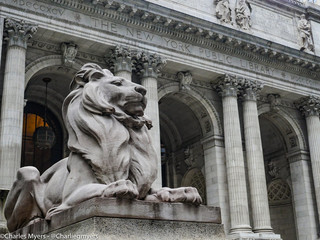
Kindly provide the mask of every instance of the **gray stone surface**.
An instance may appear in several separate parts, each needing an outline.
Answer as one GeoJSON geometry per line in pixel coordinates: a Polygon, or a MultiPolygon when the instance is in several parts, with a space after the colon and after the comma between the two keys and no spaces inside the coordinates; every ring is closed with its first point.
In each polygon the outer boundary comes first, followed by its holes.
{"type": "Polygon", "coordinates": [[[115,199],[95,198],[82,203],[79,205],[53,216],[51,221],[42,220],[11,233],[14,236],[44,236],[48,239],[58,239],[58,237],[67,236],[71,239],[76,239],[82,236],[94,239],[180,239],[225,239],[223,228],[220,217],[220,209],[215,207],[195,206],[178,203],[158,203],[135,200],[132,201],[115,199]]]}
{"type": "MultiPolygon", "coordinates": [[[[69,135],[68,146],[71,152],[68,158],[63,159],[48,169],[41,175],[35,167],[28,166],[18,169],[17,178],[8,196],[4,211],[8,224],[8,230],[13,231],[24,226],[34,219],[39,217],[49,219],[56,214],[89,199],[96,197],[113,197],[129,199],[145,199],[149,201],[180,202],[185,202],[199,205],[202,200],[195,187],[185,187],[173,189],[167,188],[161,188],[161,184],[155,189],[151,189],[151,185],[156,181],[157,173],[161,168],[160,151],[157,156],[153,142],[160,147],[159,128],[157,132],[149,135],[148,131],[152,126],[151,121],[144,116],[147,101],[145,96],[147,91],[144,87],[120,77],[114,76],[110,71],[92,63],[87,63],[76,74],[71,84],[71,92],[65,99],[62,110],[65,123],[69,135]],[[159,142],[155,141],[157,136],[159,142]]],[[[154,94],[148,98],[153,100],[153,110],[157,109],[157,83],[155,77],[161,64],[153,65],[155,57],[142,54],[144,64],[149,68],[144,71],[144,82],[153,82],[152,87],[145,86],[154,94]],[[150,67],[154,68],[150,73],[150,67]]]]}

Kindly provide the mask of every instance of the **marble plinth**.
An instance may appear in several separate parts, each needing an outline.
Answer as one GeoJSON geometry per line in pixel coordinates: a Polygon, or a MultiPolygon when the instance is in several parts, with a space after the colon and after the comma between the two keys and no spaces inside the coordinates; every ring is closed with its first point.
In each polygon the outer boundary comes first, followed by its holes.
{"type": "Polygon", "coordinates": [[[54,215],[50,221],[40,220],[32,224],[7,235],[7,239],[29,239],[50,239],[76,239],[119,240],[146,239],[150,240],[195,239],[210,239],[219,240],[226,239],[221,222],[220,209],[215,207],[200,206],[196,207],[191,205],[178,203],[157,203],[134,200],[133,201],[127,200],[94,198],[58,214],[54,215]]]}

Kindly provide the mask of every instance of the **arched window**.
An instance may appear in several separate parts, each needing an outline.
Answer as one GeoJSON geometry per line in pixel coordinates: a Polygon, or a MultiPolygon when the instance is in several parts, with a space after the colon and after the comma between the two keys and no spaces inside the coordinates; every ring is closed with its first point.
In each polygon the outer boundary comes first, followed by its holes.
{"type": "Polygon", "coordinates": [[[34,133],[38,127],[44,126],[44,106],[32,102],[28,102],[25,108],[24,115],[23,128],[22,151],[21,162],[21,166],[35,166],[42,173],[48,168],[58,161],[62,158],[62,132],[61,127],[58,121],[54,115],[47,109],[47,115],[46,126],[51,127],[55,134],[56,138],[55,143],[51,149],[41,149],[37,147],[34,143],[34,133]]]}

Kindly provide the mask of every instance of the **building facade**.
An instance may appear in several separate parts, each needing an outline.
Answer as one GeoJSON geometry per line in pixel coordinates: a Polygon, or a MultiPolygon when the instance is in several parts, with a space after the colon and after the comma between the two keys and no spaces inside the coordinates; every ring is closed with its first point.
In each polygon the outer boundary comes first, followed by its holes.
{"type": "Polygon", "coordinates": [[[1,110],[0,129],[0,197],[1,227],[5,228],[3,209],[7,192],[11,188],[17,169],[22,166],[32,165],[43,171],[62,158],[68,156],[67,137],[61,113],[62,103],[69,91],[69,85],[74,75],[84,63],[92,62],[109,69],[116,75],[143,85],[147,90],[148,105],[145,113],[153,122],[151,133],[159,157],[158,174],[154,187],[167,186],[171,187],[196,186],[206,204],[220,207],[226,234],[232,239],[263,239],[306,240],[319,238],[320,192],[320,9],[316,4],[294,0],[200,0],[0,0],[0,50],[1,54],[0,77],[1,110]],[[43,149],[36,146],[34,136],[36,129],[45,123],[55,132],[55,143],[50,149],[43,149]],[[47,78],[51,79],[47,86],[42,80],[47,78]]]}

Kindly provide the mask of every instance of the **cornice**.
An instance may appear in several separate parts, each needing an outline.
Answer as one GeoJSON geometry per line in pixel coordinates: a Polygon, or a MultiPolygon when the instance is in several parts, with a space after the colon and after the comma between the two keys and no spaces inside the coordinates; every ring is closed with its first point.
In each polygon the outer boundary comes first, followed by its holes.
{"type": "MultiPolygon", "coordinates": [[[[272,42],[266,40],[243,32],[204,20],[200,19],[151,3],[147,3],[143,0],[132,1],[116,0],[83,1],[73,0],[51,0],[51,2],[67,7],[72,8],[85,13],[96,14],[107,18],[112,19],[162,34],[168,35],[176,39],[222,52],[228,53],[249,59],[252,61],[263,63],[282,69],[312,78],[316,79],[320,77],[320,58],[313,55],[272,42]]],[[[269,0],[270,3],[275,1],[269,0]]],[[[299,6],[300,10],[303,9],[299,6]]]]}
{"type": "MultiPolygon", "coordinates": [[[[105,19],[108,19],[147,30],[147,31],[156,32],[163,36],[169,36],[173,38],[212,50],[228,54],[264,64],[310,78],[319,79],[320,75],[320,57],[315,56],[301,51],[254,36],[246,32],[238,30],[191,16],[142,0],[43,0],[39,0],[39,2],[46,2],[64,8],[81,12],[85,14],[95,15],[105,19]]],[[[298,6],[301,11],[306,8],[298,6]]],[[[274,2],[274,0],[265,0],[269,2],[274,2]]],[[[257,0],[250,0],[253,2],[257,0]]]]}

